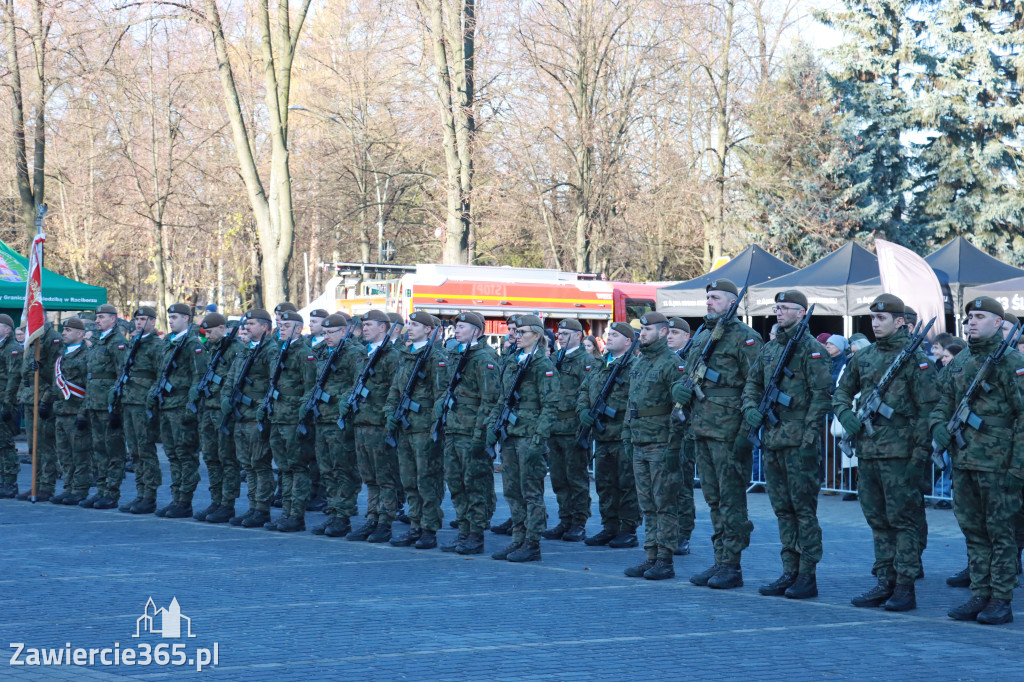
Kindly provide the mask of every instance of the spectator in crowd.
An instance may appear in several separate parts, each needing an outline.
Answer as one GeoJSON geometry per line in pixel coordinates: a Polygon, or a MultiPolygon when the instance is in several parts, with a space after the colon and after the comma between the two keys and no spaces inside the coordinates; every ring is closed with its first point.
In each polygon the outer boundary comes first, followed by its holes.
{"type": "Polygon", "coordinates": [[[824,345],[831,359],[831,374],[834,385],[837,382],[842,370],[845,366],[847,361],[846,354],[848,343],[844,336],[838,335],[831,335],[826,341],[824,345]]]}
{"type": "Polygon", "coordinates": [[[602,344],[594,335],[587,335],[583,342],[584,349],[592,356],[599,359],[602,358],[602,344]]]}
{"type": "MultiPolygon", "coordinates": [[[[940,353],[936,355],[936,362],[942,372],[942,368],[948,366],[955,356],[966,348],[962,340],[947,334],[949,338],[943,340],[940,353]]],[[[948,452],[943,451],[943,456],[946,466],[934,484],[933,489],[933,495],[944,498],[951,498],[951,462],[948,452]]],[[[951,509],[952,505],[948,499],[941,499],[934,505],[938,509],[951,509]]]]}
{"type": "Polygon", "coordinates": [[[858,351],[867,347],[872,344],[865,335],[857,333],[851,336],[849,340],[851,356],[858,351]]]}
{"type": "Polygon", "coordinates": [[[817,341],[823,345],[826,343],[831,336],[831,334],[824,332],[816,336],[817,341]]]}
{"type": "Polygon", "coordinates": [[[776,338],[778,330],[778,324],[776,323],[772,325],[772,326],[769,332],[769,340],[773,340],[776,338]]]}

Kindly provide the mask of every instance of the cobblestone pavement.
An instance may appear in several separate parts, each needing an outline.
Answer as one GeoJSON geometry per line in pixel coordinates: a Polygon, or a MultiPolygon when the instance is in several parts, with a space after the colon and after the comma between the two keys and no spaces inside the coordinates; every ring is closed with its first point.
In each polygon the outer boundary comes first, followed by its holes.
{"type": "MultiPolygon", "coordinates": [[[[1024,620],[998,628],[950,621],[945,611],[970,597],[968,591],[946,587],[944,578],[965,564],[965,545],[951,511],[928,510],[931,531],[924,564],[928,576],[917,584],[919,609],[906,615],[852,607],[848,600],[871,586],[871,541],[858,504],[823,495],[819,508],[826,552],[818,574],[820,598],[800,602],[760,596],[756,588],[779,574],[777,527],[766,494],[749,495],[755,531],[744,561],[745,588],[723,592],[692,586],[686,578],[712,563],[709,516],[698,492],[698,516],[692,555],[676,558],[677,579],[657,582],[626,578],[621,569],[642,560],[642,549],[618,550],[543,540],[543,562],[515,565],[488,557],[509,539],[488,533],[486,555],[470,557],[317,537],[307,533],[290,534],[51,505],[0,500],[0,629],[5,645],[22,642],[28,648],[142,648],[185,643],[186,659],[217,644],[218,664],[204,669],[203,677],[254,680],[350,678],[361,679],[809,679],[822,677],[908,679],[1021,679],[1024,620]],[[145,632],[133,638],[149,597],[161,609],[176,598],[196,637],[171,639],[145,632]]],[[[196,676],[195,666],[101,666],[38,667],[3,664],[1,678],[36,679],[196,676]]],[[[131,473],[124,485],[125,500],[135,496],[131,473]]],[[[554,496],[548,491],[549,517],[556,519],[554,496]]],[[[496,522],[508,517],[500,496],[496,522]]],[[[594,514],[588,532],[598,532],[595,495],[594,514]]],[[[321,514],[308,514],[308,527],[322,520],[321,514]]],[[[201,487],[196,508],[209,503],[201,487]]],[[[22,467],[22,487],[29,481],[29,466],[22,467]]],[[[455,534],[447,529],[440,534],[443,544],[455,534]]],[[[446,524],[454,513],[446,500],[446,524]]],[[[169,502],[165,484],[159,503],[169,502]]]]}

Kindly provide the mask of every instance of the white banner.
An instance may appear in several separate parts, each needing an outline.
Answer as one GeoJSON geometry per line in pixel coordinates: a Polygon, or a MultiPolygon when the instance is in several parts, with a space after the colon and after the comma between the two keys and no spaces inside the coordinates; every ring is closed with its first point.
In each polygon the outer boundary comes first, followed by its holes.
{"type": "Polygon", "coordinates": [[[875,245],[883,290],[902,299],[906,305],[917,311],[919,321],[925,324],[934,316],[936,320],[929,334],[930,339],[946,330],[942,290],[934,271],[923,258],[907,248],[876,238],[875,245]]]}

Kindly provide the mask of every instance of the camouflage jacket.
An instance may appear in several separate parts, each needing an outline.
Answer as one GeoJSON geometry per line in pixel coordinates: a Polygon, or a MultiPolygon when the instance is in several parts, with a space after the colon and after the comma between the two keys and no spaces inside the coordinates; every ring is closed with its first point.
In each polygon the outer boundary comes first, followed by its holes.
{"type": "MultiPolygon", "coordinates": [[[[305,402],[303,398],[311,392],[316,380],[316,357],[305,338],[297,337],[289,345],[283,357],[283,365],[273,394],[267,393],[262,400],[268,399],[271,407],[269,422],[276,425],[295,425],[298,420],[298,415],[305,402]]],[[[277,342],[272,356],[271,379],[276,369],[281,353],[283,342],[277,342]]],[[[268,391],[271,390],[268,382],[268,391]]]]}
{"type": "Polygon", "coordinates": [[[317,361],[325,359],[329,353],[329,346],[326,344],[323,336],[319,337],[314,337],[311,335],[306,335],[305,337],[307,345],[312,349],[313,354],[317,361]]]}
{"type": "MultiPolygon", "coordinates": [[[[969,426],[965,427],[962,435],[967,444],[959,448],[954,437],[949,449],[953,465],[957,469],[991,472],[1011,472],[1019,478],[1024,478],[1024,355],[1015,350],[1009,350],[987,378],[990,391],[979,390],[970,406],[972,412],[982,419],[981,429],[976,430],[969,426]]],[[[938,400],[929,418],[930,426],[947,423],[988,355],[995,351],[1002,339],[997,335],[977,341],[970,339],[966,350],[959,353],[945,369],[938,400]]]]}
{"type": "Polygon", "coordinates": [[[115,325],[105,336],[99,334],[93,335],[92,344],[87,353],[87,376],[85,404],[87,409],[106,412],[108,407],[108,395],[119,376],[127,354],[128,342],[115,325]]]}
{"type": "MultiPolygon", "coordinates": [[[[937,373],[923,351],[918,349],[913,357],[909,359],[882,397],[884,403],[892,407],[895,413],[891,420],[879,415],[872,424],[874,437],[861,430],[857,437],[857,456],[864,459],[912,457],[921,460],[926,459],[930,451],[930,434],[929,419],[938,397],[939,384],[937,373]]],[[[862,399],[866,399],[881,379],[888,367],[909,341],[909,335],[904,329],[857,352],[848,362],[834,394],[833,410],[836,415],[853,408],[853,399],[859,392],[862,399]]]]}
{"type": "Polygon", "coordinates": [[[61,353],[55,362],[54,374],[56,379],[56,362],[60,362],[60,372],[70,392],[66,399],[55,381],[54,402],[54,413],[58,416],[77,416],[84,413],[85,405],[85,396],[75,395],[80,389],[83,393],[87,383],[89,349],[84,340],[73,351],[67,352],[68,347],[65,343],[61,345],[61,353]]]}
{"type": "MultiPolygon", "coordinates": [[[[338,409],[339,402],[345,399],[351,391],[355,374],[355,369],[364,354],[364,346],[354,338],[350,338],[340,350],[335,352],[340,354],[336,360],[334,368],[325,380],[323,388],[326,398],[322,398],[318,407],[320,415],[315,422],[321,424],[336,423],[339,414],[338,409]]],[[[323,356],[317,360],[316,377],[318,378],[324,367],[332,356],[329,346],[323,356]]],[[[303,405],[311,398],[312,389],[304,396],[303,405]]]]}
{"type": "MultiPolygon", "coordinates": [[[[552,430],[553,435],[575,435],[578,431],[580,426],[577,414],[577,403],[579,399],[581,387],[587,375],[591,370],[596,361],[584,348],[581,344],[565,354],[558,369],[559,389],[558,407],[556,413],[556,421],[552,430]]],[[[557,358],[557,353],[553,353],[551,359],[554,363],[557,358]]]]}
{"type": "MultiPolygon", "coordinates": [[[[214,344],[208,340],[205,347],[208,354],[207,362],[212,362],[214,356],[223,346],[224,350],[214,369],[213,377],[208,386],[210,397],[200,395],[199,402],[206,409],[219,410],[221,398],[228,396],[224,391],[228,376],[235,360],[243,351],[243,343],[236,338],[231,340],[230,345],[225,346],[228,342],[228,335],[224,337],[214,344]]],[[[194,385],[197,385],[202,378],[201,374],[194,385]]]]}
{"type": "Polygon", "coordinates": [[[184,408],[188,402],[189,389],[198,382],[205,372],[208,360],[204,347],[196,335],[187,330],[175,339],[168,333],[163,341],[163,355],[159,366],[158,379],[166,370],[167,380],[171,387],[170,391],[163,389],[163,402],[160,409],[169,410],[184,408]],[[170,365],[175,348],[181,346],[174,361],[170,365]]]}
{"type": "MultiPolygon", "coordinates": [[[[606,429],[602,434],[593,428],[591,432],[594,439],[601,442],[618,441],[622,436],[630,389],[630,365],[637,362],[637,358],[631,358],[618,376],[620,382],[614,385],[606,399],[606,404],[617,412],[615,418],[599,417],[606,429]]],[[[603,361],[594,359],[595,366],[588,372],[580,389],[577,401],[577,413],[581,414],[591,409],[599,397],[617,359],[613,360],[607,352],[603,361]]]]}
{"type": "MultiPolygon", "coordinates": [[[[741,414],[742,394],[750,369],[759,357],[762,345],[761,337],[751,328],[734,318],[728,323],[708,361],[708,367],[721,375],[715,384],[705,379],[700,386],[706,398],[702,401],[695,397],[687,408],[688,412],[689,437],[709,438],[724,441],[734,441],[741,427],[741,414]]],[[[705,319],[705,328],[695,339],[685,363],[688,371],[697,362],[704,347],[717,326],[718,322],[705,319]]]]}
{"type": "MultiPolygon", "coordinates": [[[[449,435],[467,436],[476,441],[484,441],[491,414],[498,400],[501,387],[501,360],[493,349],[481,340],[467,349],[468,358],[462,377],[454,392],[455,404],[449,410],[446,418],[445,433],[449,435]]],[[[457,348],[449,352],[441,397],[446,393],[459,362],[461,352],[457,348]]]]}
{"type": "MultiPolygon", "coordinates": [[[[60,395],[54,383],[54,367],[56,359],[62,351],[63,343],[60,335],[56,332],[51,323],[46,323],[44,330],[35,342],[39,344],[40,353],[39,364],[39,401],[53,403],[60,395]]],[[[31,366],[35,356],[35,347],[30,345],[22,352],[20,367],[17,372],[12,371],[8,378],[6,403],[11,404],[22,403],[30,406],[33,402],[34,388],[34,376],[31,366]]]]}
{"type": "MultiPolygon", "coordinates": [[[[536,434],[546,439],[550,436],[555,423],[559,399],[559,386],[557,373],[552,362],[538,349],[530,363],[520,387],[518,405],[512,409],[519,419],[515,425],[507,424],[506,428],[509,436],[522,437],[531,437],[536,434]]],[[[519,362],[507,367],[502,376],[498,397],[487,423],[494,425],[502,410],[505,399],[519,370],[519,362]]]]}
{"type": "Polygon", "coordinates": [[[636,444],[667,443],[673,438],[671,386],[682,375],[683,365],[677,354],[669,348],[665,338],[660,338],[646,346],[640,345],[640,356],[632,361],[629,376],[630,390],[625,418],[625,438],[636,444]]]}
{"type": "MultiPolygon", "coordinates": [[[[777,404],[775,410],[780,422],[773,426],[765,419],[761,438],[766,449],[800,447],[817,451],[817,444],[825,425],[825,418],[829,411],[832,383],[828,354],[824,347],[805,330],[801,337],[787,366],[792,375],[783,374],[777,387],[792,399],[790,405],[777,404]]],[[[777,338],[764,345],[749,372],[742,396],[742,410],[758,407],[765,390],[783,355],[785,348],[796,328],[779,329],[777,338]]],[[[745,423],[741,428],[748,428],[745,423]]]]}
{"type": "Polygon", "coordinates": [[[257,412],[268,391],[270,377],[280,346],[273,338],[268,336],[261,342],[251,343],[237,354],[226,378],[224,389],[227,393],[221,396],[222,401],[230,399],[235,385],[240,382],[240,388],[243,399],[235,405],[241,415],[240,421],[249,422],[256,421],[257,412]],[[239,377],[246,359],[256,353],[245,377],[239,377]]]}
{"type": "MultiPolygon", "coordinates": [[[[438,344],[435,344],[428,359],[423,362],[420,378],[416,382],[409,396],[412,401],[419,404],[419,412],[409,411],[406,417],[410,424],[407,431],[412,432],[428,431],[432,427],[435,402],[441,399],[447,389],[447,355],[438,344]]],[[[416,360],[425,351],[425,346],[415,351],[411,345],[400,349],[396,369],[384,407],[385,418],[392,416],[400,403],[416,360]]]]}
{"type": "MultiPolygon", "coordinates": [[[[0,342],[0,386],[6,388],[12,375],[20,375],[20,370],[22,358],[23,348],[17,341],[13,332],[0,342]]],[[[13,403],[8,402],[5,397],[2,401],[8,410],[13,408],[13,403]]]]}
{"type": "MultiPolygon", "coordinates": [[[[354,425],[364,425],[383,426],[385,422],[384,411],[384,405],[387,399],[389,389],[397,367],[400,346],[396,347],[390,340],[384,339],[387,349],[382,355],[374,368],[374,374],[366,379],[365,384],[368,394],[359,404],[359,411],[347,419],[354,425]]],[[[353,386],[372,356],[372,351],[370,347],[366,346],[357,361],[352,383],[353,386]]]]}
{"type": "Polygon", "coordinates": [[[143,337],[134,337],[126,352],[125,359],[131,352],[133,344],[141,344],[134,357],[133,365],[130,371],[129,380],[123,392],[122,399],[122,405],[145,405],[150,391],[163,365],[164,342],[153,332],[143,337]]]}

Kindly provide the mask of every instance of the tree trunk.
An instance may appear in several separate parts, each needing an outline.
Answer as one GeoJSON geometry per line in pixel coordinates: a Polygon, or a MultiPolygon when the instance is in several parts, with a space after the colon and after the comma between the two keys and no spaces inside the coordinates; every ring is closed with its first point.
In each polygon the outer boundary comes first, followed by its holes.
{"type": "Polygon", "coordinates": [[[715,260],[722,255],[722,244],[725,231],[726,199],[726,181],[730,128],[729,122],[730,52],[734,28],[734,18],[735,0],[726,0],[726,21],[721,58],[716,113],[716,154],[715,167],[716,171],[715,184],[716,197],[714,218],[708,223],[711,229],[709,234],[706,226],[706,240],[704,258],[705,271],[709,271],[715,260]]]}
{"type": "Polygon", "coordinates": [[[27,237],[27,244],[31,243],[36,231],[35,226],[36,203],[29,172],[24,115],[24,97],[21,79],[15,19],[15,8],[13,0],[5,0],[3,23],[12,98],[12,127],[15,156],[15,174],[19,197],[18,215],[27,237]]]}

